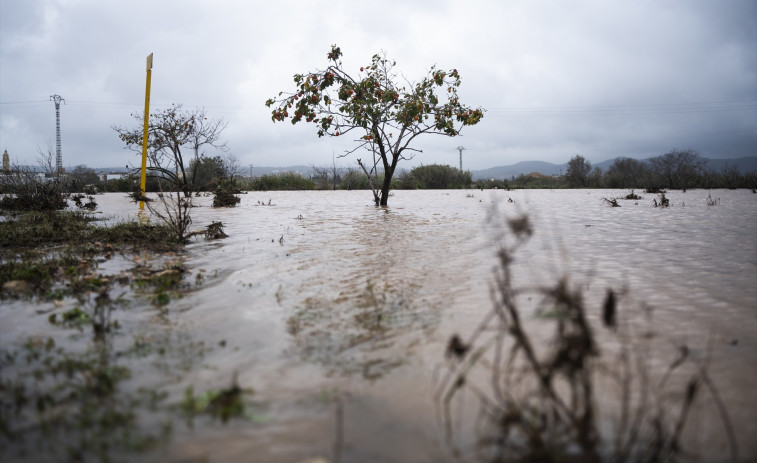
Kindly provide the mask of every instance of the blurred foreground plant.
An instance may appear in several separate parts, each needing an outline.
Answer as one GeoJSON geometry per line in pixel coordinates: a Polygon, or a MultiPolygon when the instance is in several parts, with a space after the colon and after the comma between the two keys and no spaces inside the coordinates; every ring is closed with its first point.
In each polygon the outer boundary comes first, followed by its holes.
{"type": "MultiPolygon", "coordinates": [[[[608,338],[600,350],[598,337],[590,323],[582,289],[572,286],[565,276],[551,286],[518,287],[514,284],[512,267],[515,252],[531,237],[532,228],[527,215],[508,220],[507,226],[515,238],[515,244],[507,246],[502,238],[497,249],[498,263],[491,288],[493,307],[466,341],[453,335],[447,346],[447,371],[440,384],[435,397],[449,441],[457,457],[478,460],[499,462],[552,461],[600,462],[673,461],[684,454],[681,439],[692,405],[706,393],[715,404],[720,415],[733,461],[739,459],[731,422],[704,363],[693,360],[686,345],[679,346],[676,355],[663,372],[653,370],[650,364],[654,353],[648,332],[636,333],[631,323],[622,323],[617,312],[620,297],[613,289],[607,290],[600,316],[608,338]],[[475,427],[476,441],[467,452],[454,442],[452,400],[467,394],[474,396],[480,407],[475,427]],[[536,300],[535,312],[540,335],[528,329],[522,317],[524,307],[531,308],[536,300]],[[552,327],[551,342],[544,342],[544,324],[552,327]],[[673,371],[686,380],[669,387],[673,371]]],[[[456,417],[464,420],[464,410],[456,417]]]]}

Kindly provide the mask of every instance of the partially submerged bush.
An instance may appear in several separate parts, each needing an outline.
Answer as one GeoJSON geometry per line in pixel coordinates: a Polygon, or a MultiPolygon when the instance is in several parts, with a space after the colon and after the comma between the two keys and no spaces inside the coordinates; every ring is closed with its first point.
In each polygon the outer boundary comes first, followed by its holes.
{"type": "Polygon", "coordinates": [[[708,196],[706,200],[706,204],[709,206],[713,206],[718,205],[720,204],[720,200],[719,198],[715,199],[712,198],[710,193],[708,193],[708,196]]]}
{"type": "Polygon", "coordinates": [[[97,208],[97,203],[92,195],[86,196],[83,194],[75,194],[71,196],[71,200],[74,201],[75,206],[80,209],[93,210],[97,208]],[[87,199],[87,202],[83,202],[84,199],[87,199]]]}
{"type": "Polygon", "coordinates": [[[7,195],[0,200],[0,208],[15,211],[46,211],[61,210],[67,207],[66,197],[61,183],[56,177],[46,178],[28,169],[17,169],[6,175],[0,175],[0,189],[7,195]]]}
{"type": "Polygon", "coordinates": [[[669,207],[669,199],[665,196],[665,192],[660,192],[659,202],[658,203],[657,199],[653,199],[653,203],[654,207],[662,207],[664,208],[669,207]]]}
{"type": "Polygon", "coordinates": [[[239,193],[239,191],[227,187],[225,188],[219,187],[215,192],[213,202],[213,207],[233,207],[237,205],[241,200],[238,196],[235,195],[239,193]]]}
{"type": "Polygon", "coordinates": [[[204,236],[206,240],[210,240],[223,239],[229,236],[223,231],[223,222],[213,222],[207,226],[205,230],[198,230],[192,231],[187,234],[187,238],[190,238],[194,236],[204,236]]]}

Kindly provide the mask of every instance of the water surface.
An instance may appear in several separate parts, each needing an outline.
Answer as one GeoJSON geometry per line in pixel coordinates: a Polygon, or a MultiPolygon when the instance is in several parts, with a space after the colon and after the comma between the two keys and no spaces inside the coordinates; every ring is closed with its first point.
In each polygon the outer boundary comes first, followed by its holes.
{"type": "MultiPolygon", "coordinates": [[[[202,284],[169,305],[168,312],[139,320],[144,326],[161,322],[173,333],[208,347],[191,367],[180,371],[141,368],[132,382],[158,386],[178,401],[188,385],[201,389],[227,387],[236,374],[241,386],[253,388],[258,420],[200,421],[192,428],[175,424],[171,443],[147,457],[158,460],[295,462],[318,456],[344,462],[382,461],[453,462],[432,398],[444,363],[445,345],[452,334],[469,335],[491,307],[489,288],[495,257],[494,237],[505,230],[504,218],[529,214],[535,235],[515,257],[515,273],[518,285],[552,284],[563,274],[585,289],[588,302],[598,308],[608,286],[624,292],[630,302],[654,308],[655,325],[672,342],[688,343],[696,356],[711,358],[709,369],[737,425],[742,455],[755,456],[757,447],[749,437],[757,434],[757,303],[757,196],[746,190],[669,192],[670,208],[652,207],[653,194],[612,209],[602,199],[627,195],[627,190],[535,190],[501,191],[395,191],[386,209],[373,207],[369,191],[249,192],[235,209],[213,209],[209,197],[197,198],[192,214],[195,229],[220,220],[230,238],[216,242],[193,241],[184,257],[191,282],[202,274],[202,284]],[[720,203],[708,207],[708,194],[720,203]]],[[[20,303],[0,305],[2,345],[17,343],[45,324],[17,310],[20,303]]],[[[122,194],[108,194],[95,197],[103,214],[118,218],[135,218],[137,208],[122,194]]],[[[693,429],[706,439],[707,426],[693,429]]]]}

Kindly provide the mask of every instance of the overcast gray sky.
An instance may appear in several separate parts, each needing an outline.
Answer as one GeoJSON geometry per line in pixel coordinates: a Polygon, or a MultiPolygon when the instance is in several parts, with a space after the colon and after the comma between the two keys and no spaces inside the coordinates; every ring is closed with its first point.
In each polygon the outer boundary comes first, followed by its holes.
{"type": "MultiPolygon", "coordinates": [[[[294,90],[292,74],[324,67],[331,44],[340,45],[346,69],[356,71],[380,50],[397,61],[397,69],[411,81],[419,80],[431,65],[461,71],[461,102],[470,105],[488,109],[480,125],[464,128],[461,137],[428,136],[415,145],[424,151],[402,167],[434,163],[458,165],[457,145],[465,146],[464,167],[472,170],[530,160],[564,163],[577,153],[594,162],[621,156],[644,158],[676,148],[691,148],[710,158],[757,156],[757,0],[512,1],[454,0],[414,1],[314,1],[0,0],[0,149],[7,150],[15,163],[36,163],[37,151],[55,145],[55,108],[49,97],[57,93],[66,100],[61,109],[63,166],[121,166],[137,162],[137,156],[124,148],[111,126],[134,126],[130,113],[144,109],[146,55],[154,53],[150,108],[164,108],[175,102],[188,108],[205,107],[209,116],[229,121],[225,136],[231,150],[243,166],[330,165],[333,157],[349,147],[349,139],[318,138],[311,124],[273,123],[263,101],[283,90],[294,90]]],[[[355,165],[354,156],[335,160],[342,168],[355,165]]]]}

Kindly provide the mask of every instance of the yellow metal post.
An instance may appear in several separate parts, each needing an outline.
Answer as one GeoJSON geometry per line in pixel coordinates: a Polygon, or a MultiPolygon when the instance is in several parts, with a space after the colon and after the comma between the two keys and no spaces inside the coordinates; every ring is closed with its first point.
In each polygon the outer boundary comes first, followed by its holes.
{"type": "MultiPolygon", "coordinates": [[[[150,91],[151,81],[151,71],[153,63],[153,52],[147,57],[146,70],[146,90],[145,99],[144,120],[143,135],[142,154],[141,175],[140,188],[142,196],[144,196],[146,191],[146,168],[147,154],[148,134],[149,112],[150,91]]],[[[140,211],[144,211],[144,201],[140,201],[140,211]]]]}

